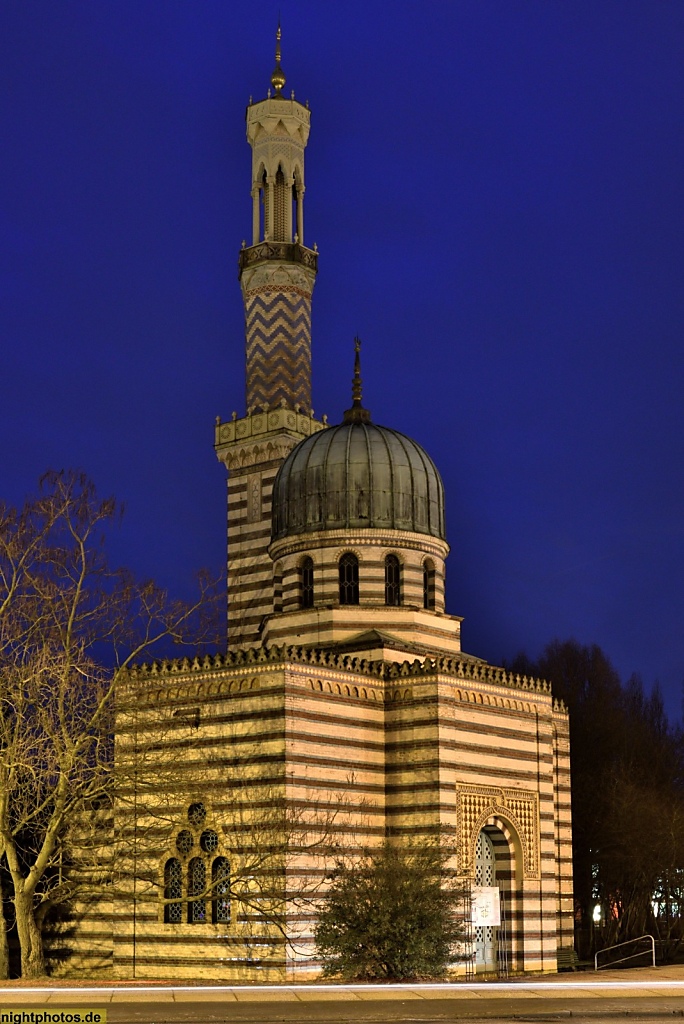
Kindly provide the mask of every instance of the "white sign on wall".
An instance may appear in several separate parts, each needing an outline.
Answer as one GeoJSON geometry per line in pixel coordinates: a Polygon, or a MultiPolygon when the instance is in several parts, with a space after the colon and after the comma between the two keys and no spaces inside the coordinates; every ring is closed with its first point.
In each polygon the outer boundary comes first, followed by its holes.
{"type": "Polygon", "coordinates": [[[494,927],[500,925],[500,901],[499,888],[495,886],[471,886],[472,924],[477,927],[494,927]]]}

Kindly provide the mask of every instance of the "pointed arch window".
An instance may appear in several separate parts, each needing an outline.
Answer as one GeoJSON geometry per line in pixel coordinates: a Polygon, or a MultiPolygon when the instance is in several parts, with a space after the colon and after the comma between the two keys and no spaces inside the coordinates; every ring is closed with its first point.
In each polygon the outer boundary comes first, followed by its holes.
{"type": "Polygon", "coordinates": [[[258,232],[258,240],[265,240],[268,229],[267,203],[268,187],[266,170],[264,169],[259,179],[258,208],[259,225],[258,232]]]}
{"type": "Polygon", "coordinates": [[[398,606],[401,604],[401,565],[397,556],[393,555],[388,555],[385,559],[385,605],[398,606]]]}
{"type": "Polygon", "coordinates": [[[230,866],[226,857],[216,857],[212,865],[212,888],[213,892],[212,907],[212,923],[230,923],[230,866]]]}
{"type": "Polygon", "coordinates": [[[164,900],[178,900],[178,902],[166,903],[164,907],[164,922],[177,924],[182,922],[182,890],[183,874],[180,860],[176,858],[170,858],[166,863],[164,871],[164,900]]]}
{"type": "Polygon", "coordinates": [[[286,206],[288,189],[286,183],[282,167],[278,167],[275,179],[274,200],[274,214],[273,241],[286,241],[286,206]]]}
{"type": "Polygon", "coordinates": [[[188,864],[188,922],[192,924],[206,923],[206,902],[204,898],[198,899],[192,898],[203,894],[206,888],[206,866],[204,860],[200,857],[195,857],[188,864]]]}
{"type": "Polygon", "coordinates": [[[296,166],[293,177],[293,218],[294,232],[300,245],[304,244],[303,235],[303,189],[300,169],[296,166]]]}
{"type": "Polygon", "coordinates": [[[359,566],[358,559],[354,554],[347,552],[340,558],[339,565],[339,597],[340,605],[359,605],[359,566]]]}
{"type": "Polygon", "coordinates": [[[314,564],[312,558],[307,557],[302,561],[301,568],[301,608],[311,608],[314,604],[314,564]]]}

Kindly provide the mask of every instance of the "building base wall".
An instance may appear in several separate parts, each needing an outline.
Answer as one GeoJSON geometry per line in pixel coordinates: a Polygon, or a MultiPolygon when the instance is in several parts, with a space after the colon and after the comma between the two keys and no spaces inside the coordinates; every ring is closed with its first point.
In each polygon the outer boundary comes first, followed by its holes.
{"type": "Polygon", "coordinates": [[[555,972],[556,950],[565,940],[570,859],[569,802],[558,769],[567,757],[567,716],[543,683],[512,676],[467,658],[397,664],[374,662],[300,648],[259,648],[212,658],[143,667],[131,676],[118,721],[117,758],[128,767],[136,757],[138,795],[131,791],[132,772],[124,773],[114,815],[113,874],[114,899],[90,902],[72,922],[71,957],[58,965],[61,976],[280,983],[314,978],[319,971],[312,940],[316,906],[337,853],[380,845],[388,834],[405,843],[436,834],[455,844],[458,873],[466,884],[475,882],[475,851],[480,831],[487,830],[496,848],[496,882],[505,896],[507,959],[511,973],[555,972]],[[231,864],[230,920],[215,924],[218,893],[207,880],[201,920],[191,924],[193,861],[201,861],[208,880],[219,862],[231,864]],[[175,863],[179,888],[169,889],[169,872],[175,863]]]}

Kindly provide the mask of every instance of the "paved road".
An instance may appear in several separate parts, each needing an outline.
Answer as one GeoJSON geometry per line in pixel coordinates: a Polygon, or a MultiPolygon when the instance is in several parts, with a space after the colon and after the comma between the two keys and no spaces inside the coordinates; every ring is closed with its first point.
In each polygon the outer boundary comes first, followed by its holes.
{"type": "Polygon", "coordinates": [[[681,1005],[674,1006],[670,1000],[639,1000],[638,1007],[625,1001],[610,1001],[597,1008],[595,1000],[588,1000],[581,1006],[574,999],[570,1009],[567,1000],[545,1000],[533,1008],[514,1001],[504,1004],[500,999],[490,1005],[449,1000],[426,1000],[417,1005],[414,1001],[391,1000],[373,1003],[308,1003],[297,1006],[280,1003],[266,1005],[262,1003],[221,1005],[201,1003],[150,1006],[142,1005],[110,1006],[107,1020],[113,1024],[221,1024],[377,1024],[443,1024],[450,1021],[465,1021],[469,1024],[491,1024],[493,1020],[537,1024],[570,1021],[574,1024],[597,1024],[628,1020],[630,1024],[674,1024],[684,1016],[681,1005]]]}
{"type": "Polygon", "coordinates": [[[449,1021],[464,1021],[473,1024],[502,1020],[543,1024],[554,1021],[590,1022],[627,1020],[632,1024],[676,1024],[677,1019],[684,1019],[684,967],[618,972],[608,976],[587,975],[551,976],[541,979],[516,979],[508,983],[383,986],[298,986],[173,987],[163,983],[141,987],[123,984],[115,987],[67,988],[64,982],[42,988],[0,986],[0,1008],[58,1012],[70,1008],[106,1008],[108,1024],[260,1024],[389,1024],[394,1021],[409,1024],[442,1024],[449,1021]]]}
{"type": "Polygon", "coordinates": [[[570,1020],[574,1024],[611,1024],[615,1021],[627,1021],[631,1024],[674,1024],[684,1016],[680,999],[677,1006],[665,999],[640,1000],[637,1007],[633,1002],[608,1000],[597,1007],[595,1000],[574,1001],[570,1007],[567,1000],[542,1000],[532,1008],[516,1001],[506,1002],[498,1000],[491,1004],[437,1000],[424,1000],[418,1005],[413,1001],[389,1000],[372,1003],[326,1002],[295,1005],[284,1003],[225,1004],[201,1002],[190,1002],[182,1004],[132,1003],[108,1006],[108,1024],[236,1024],[382,1024],[443,1024],[450,1021],[464,1021],[468,1024],[490,1024],[494,1021],[513,1021],[522,1024],[548,1024],[570,1020]]]}
{"type": "MultiPolygon", "coordinates": [[[[546,1024],[554,1021],[591,1022],[627,1020],[632,1024],[640,1022],[676,1024],[677,1019],[684,1019],[684,995],[625,997],[613,993],[603,997],[554,994],[542,995],[534,999],[499,995],[495,998],[400,998],[363,1000],[331,998],[324,1000],[291,1001],[274,998],[269,1001],[236,1001],[217,998],[195,1000],[190,995],[179,1001],[162,1001],[152,993],[143,1001],[129,999],[119,1002],[107,1002],[94,994],[88,999],[81,997],[60,1000],[61,1008],[90,1007],[106,1007],[108,1024],[256,1024],[383,1024],[387,1022],[405,1022],[409,1024],[441,1024],[448,1021],[466,1021],[470,1024],[500,1020],[546,1024]]],[[[60,1006],[15,997],[11,1000],[0,997],[2,1009],[19,1008],[57,1011],[60,1006]]]]}

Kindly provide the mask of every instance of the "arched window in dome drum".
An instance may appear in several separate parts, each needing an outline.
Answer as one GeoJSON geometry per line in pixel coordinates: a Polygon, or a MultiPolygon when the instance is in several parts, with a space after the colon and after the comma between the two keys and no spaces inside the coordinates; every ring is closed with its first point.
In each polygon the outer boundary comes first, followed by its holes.
{"type": "Polygon", "coordinates": [[[401,604],[401,566],[398,558],[394,555],[388,555],[385,559],[385,605],[398,606],[401,604]]]}
{"type": "Polygon", "coordinates": [[[178,900],[179,902],[166,903],[164,907],[164,923],[180,924],[182,920],[182,879],[182,867],[179,859],[171,858],[166,863],[164,873],[164,896],[166,900],[178,900]]]}
{"type": "Polygon", "coordinates": [[[188,923],[206,923],[206,906],[205,899],[192,899],[193,896],[197,896],[203,893],[206,887],[206,866],[204,860],[199,857],[194,857],[188,865],[188,896],[191,898],[188,903],[188,923]]]}
{"type": "Polygon", "coordinates": [[[300,603],[302,608],[311,608],[314,604],[314,566],[313,561],[310,557],[306,557],[301,564],[301,586],[300,595],[301,593],[300,603]]]}
{"type": "Polygon", "coordinates": [[[353,554],[348,552],[343,555],[340,559],[339,566],[339,595],[340,605],[359,605],[359,566],[357,557],[353,554]]]}
{"type": "Polygon", "coordinates": [[[425,561],[423,565],[423,608],[429,610],[434,610],[435,606],[435,574],[434,565],[429,561],[425,561]]]}

